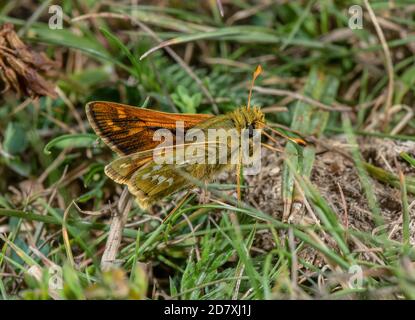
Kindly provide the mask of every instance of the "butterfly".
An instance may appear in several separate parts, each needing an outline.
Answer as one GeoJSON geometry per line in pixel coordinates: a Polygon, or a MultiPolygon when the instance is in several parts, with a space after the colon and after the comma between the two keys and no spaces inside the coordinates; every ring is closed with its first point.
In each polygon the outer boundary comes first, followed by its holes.
{"type": "MultiPolygon", "coordinates": [[[[118,103],[101,101],[89,102],[86,106],[86,115],[92,127],[98,136],[115,152],[120,156],[105,167],[105,174],[117,183],[127,185],[129,190],[135,197],[140,207],[146,209],[156,202],[177,191],[194,187],[195,181],[204,182],[210,181],[220,173],[233,167],[229,160],[237,153],[238,161],[237,166],[237,177],[240,173],[240,147],[230,148],[227,141],[209,140],[200,144],[203,153],[193,154],[185,159],[179,158],[177,146],[181,147],[186,155],[191,147],[194,152],[195,143],[182,143],[172,148],[163,148],[164,156],[173,161],[162,163],[155,160],[155,153],[161,142],[154,138],[161,129],[172,133],[173,138],[177,141],[178,131],[177,123],[180,123],[184,134],[197,130],[205,136],[209,136],[210,130],[233,130],[240,136],[243,131],[247,132],[248,139],[252,139],[254,130],[261,130],[265,125],[265,116],[258,107],[250,107],[250,101],[254,80],[260,74],[262,69],[259,65],[254,73],[249,95],[247,106],[242,106],[224,115],[192,114],[181,114],[169,113],[140,108],[118,103]],[[219,161],[217,152],[222,142],[228,152],[224,161],[219,161]],[[214,161],[206,161],[210,154],[215,154],[214,161]]],[[[288,138],[297,143],[303,143],[301,139],[288,138]]],[[[238,197],[240,197],[240,188],[238,183],[238,197]]]]}

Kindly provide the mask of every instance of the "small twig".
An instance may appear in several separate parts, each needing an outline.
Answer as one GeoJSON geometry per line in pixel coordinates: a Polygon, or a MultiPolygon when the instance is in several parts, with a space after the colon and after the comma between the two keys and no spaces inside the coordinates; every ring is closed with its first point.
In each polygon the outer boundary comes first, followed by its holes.
{"type": "Polygon", "coordinates": [[[101,264],[101,270],[107,270],[113,267],[115,262],[118,251],[121,243],[122,237],[122,233],[128,217],[132,204],[132,199],[128,197],[129,193],[127,188],[124,188],[122,193],[118,202],[117,210],[112,219],[108,236],[104,252],[102,257],[101,264]]]}
{"type": "Polygon", "coordinates": [[[244,10],[238,11],[226,20],[226,25],[231,25],[238,21],[238,20],[245,19],[256,14],[257,13],[263,10],[274,3],[273,1],[266,1],[263,3],[250,7],[249,8],[244,10]]]}
{"type": "Polygon", "coordinates": [[[253,90],[257,92],[271,95],[282,96],[288,96],[293,98],[310,104],[321,109],[329,111],[349,112],[353,111],[351,107],[339,104],[334,105],[330,106],[296,92],[288,91],[290,90],[268,88],[255,86],[253,90]]]}
{"type": "Polygon", "coordinates": [[[165,223],[167,220],[169,218],[182,206],[189,197],[191,194],[191,190],[189,190],[186,194],[181,200],[173,209],[162,221],[162,223],[165,223]]]}
{"type": "MultiPolygon", "coordinates": [[[[348,230],[349,226],[348,212],[346,199],[345,198],[343,191],[339,182],[337,182],[337,184],[339,191],[343,208],[344,213],[343,215],[344,217],[343,222],[346,230],[348,230]]],[[[347,234],[346,235],[347,237],[347,234]]]]}
{"type": "Polygon", "coordinates": [[[86,129],[82,120],[82,118],[78,112],[73,104],[63,91],[57,86],[55,89],[55,90],[59,96],[68,107],[71,111],[74,116],[74,117],[78,123],[80,129],[84,134],[86,131],[86,129]]]}
{"type": "Polygon", "coordinates": [[[41,111],[40,114],[52,122],[58,127],[71,134],[76,134],[77,132],[76,130],[62,121],[57,119],[45,112],[41,111]]]}
{"type": "Polygon", "coordinates": [[[73,202],[74,205],[78,212],[79,212],[86,215],[95,216],[101,216],[105,214],[106,213],[111,212],[111,211],[115,206],[115,204],[108,204],[104,206],[99,210],[95,211],[83,210],[78,206],[76,202],[73,202]]]}
{"type": "Polygon", "coordinates": [[[67,218],[71,207],[72,207],[73,202],[71,202],[64,212],[62,224],[62,234],[64,242],[64,245],[67,253],[67,257],[72,267],[75,267],[75,263],[74,260],[73,255],[70,244],[70,241],[66,225],[67,218]]]}
{"type": "Polygon", "coordinates": [[[195,229],[192,224],[192,223],[189,218],[188,218],[186,214],[183,214],[183,217],[187,223],[191,232],[190,236],[191,235],[192,236],[195,243],[195,250],[197,262],[201,260],[201,256],[200,251],[197,244],[197,238],[195,235],[195,229]]]}
{"type": "Polygon", "coordinates": [[[399,133],[401,130],[405,128],[405,127],[410,121],[414,116],[415,113],[409,106],[405,105],[397,105],[399,111],[403,109],[405,109],[407,112],[393,129],[392,131],[391,129],[391,135],[395,135],[399,133]]]}
{"type": "Polygon", "coordinates": [[[221,0],[216,0],[217,6],[219,10],[221,17],[224,17],[224,11],[223,6],[221,2],[221,0]]]}
{"type": "Polygon", "coordinates": [[[389,111],[392,106],[393,93],[394,89],[394,76],[393,65],[390,51],[386,41],[385,37],[374,12],[371,7],[368,0],[364,0],[364,2],[376,31],[382,46],[385,55],[386,65],[389,80],[388,87],[387,96],[385,104],[385,115],[384,126],[389,122],[389,111]]]}
{"type": "Polygon", "coordinates": [[[286,112],[288,111],[287,107],[283,106],[271,106],[267,107],[261,108],[262,113],[271,113],[286,112]]]}
{"type": "Polygon", "coordinates": [[[71,148],[67,148],[63,150],[53,161],[44,171],[39,177],[38,180],[37,178],[38,183],[43,184],[46,179],[52,171],[53,171],[61,165],[65,160],[67,153],[71,152],[71,148]]]}
{"type": "Polygon", "coordinates": [[[25,109],[28,105],[29,105],[35,100],[32,98],[28,98],[20,104],[9,113],[11,114],[8,114],[8,117],[10,117],[25,109]]]}
{"type": "Polygon", "coordinates": [[[285,152],[285,150],[273,147],[265,143],[261,143],[262,146],[272,151],[281,153],[285,152]]]}

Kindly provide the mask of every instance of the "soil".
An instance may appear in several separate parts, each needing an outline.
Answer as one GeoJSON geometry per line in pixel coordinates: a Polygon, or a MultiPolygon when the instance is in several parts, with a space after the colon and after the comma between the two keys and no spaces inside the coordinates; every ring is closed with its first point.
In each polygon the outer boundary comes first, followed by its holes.
{"type": "MultiPolygon", "coordinates": [[[[335,139],[325,141],[325,145],[333,146],[333,148],[317,148],[315,160],[310,179],[313,184],[338,216],[339,220],[346,229],[353,229],[370,233],[378,233],[382,227],[387,229],[388,238],[402,242],[402,210],[400,190],[371,178],[370,179],[385,226],[376,227],[354,163],[343,155],[336,151],[345,146],[345,139],[340,136],[335,139]]],[[[283,210],[284,206],[281,194],[282,164],[283,160],[281,154],[277,154],[265,149],[263,158],[261,174],[254,176],[247,177],[250,186],[248,196],[250,203],[278,220],[283,220],[283,210]]],[[[415,155],[415,142],[403,142],[371,138],[363,138],[358,141],[363,157],[367,162],[397,174],[398,170],[397,166],[409,177],[415,177],[415,170],[399,157],[399,153],[403,151],[415,155]]],[[[312,215],[306,208],[304,204],[300,203],[300,210],[291,210],[291,214],[287,219],[289,223],[306,225],[321,223],[316,215],[312,215]]],[[[255,239],[254,246],[257,250],[268,251],[275,247],[274,239],[270,231],[262,233],[255,239]]],[[[409,193],[411,245],[415,245],[415,205],[414,196],[409,193]]],[[[317,257],[315,250],[306,246],[298,254],[315,265],[320,265],[324,262],[317,257]]],[[[329,246],[335,246],[334,241],[322,235],[321,239],[329,246]]],[[[363,244],[357,243],[355,238],[356,249],[361,250],[363,244]]],[[[281,238],[286,238],[286,233],[281,233],[281,238]]],[[[371,255],[366,255],[369,259],[371,255]]]]}

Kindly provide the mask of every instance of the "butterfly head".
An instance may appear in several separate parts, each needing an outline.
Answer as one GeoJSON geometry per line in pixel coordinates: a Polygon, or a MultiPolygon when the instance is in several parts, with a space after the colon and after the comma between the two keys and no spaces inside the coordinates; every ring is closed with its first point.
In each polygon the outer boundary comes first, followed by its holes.
{"type": "Polygon", "coordinates": [[[235,123],[235,126],[238,130],[247,129],[251,132],[255,129],[260,129],[264,127],[265,123],[265,118],[263,112],[259,108],[255,106],[250,108],[246,106],[242,106],[234,111],[234,115],[233,119],[235,123]]]}
{"type": "Polygon", "coordinates": [[[253,74],[248,96],[247,106],[243,106],[234,111],[234,119],[235,125],[238,130],[247,129],[249,133],[249,137],[252,138],[255,129],[260,129],[264,127],[265,123],[265,118],[263,114],[258,107],[254,106],[251,108],[250,104],[251,102],[252,90],[254,86],[255,79],[262,73],[262,66],[258,65],[253,74]]]}

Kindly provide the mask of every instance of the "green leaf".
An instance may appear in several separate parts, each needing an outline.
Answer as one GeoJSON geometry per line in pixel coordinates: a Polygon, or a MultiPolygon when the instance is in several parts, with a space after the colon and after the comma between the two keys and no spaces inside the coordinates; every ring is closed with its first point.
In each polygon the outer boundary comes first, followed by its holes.
{"type": "Polygon", "coordinates": [[[171,97],[173,101],[180,109],[183,113],[197,113],[197,109],[200,104],[202,100],[202,95],[199,93],[195,93],[194,95],[190,95],[189,91],[186,87],[182,85],[178,85],[175,93],[171,94],[171,97]]]}
{"type": "Polygon", "coordinates": [[[76,35],[67,29],[58,30],[53,30],[53,33],[49,28],[45,28],[33,28],[34,33],[38,40],[40,41],[65,47],[69,47],[80,50],[89,54],[96,57],[111,61],[114,61],[114,58],[112,58],[103,46],[95,39],[91,37],[85,36],[80,36],[76,35]]]}
{"type": "Polygon", "coordinates": [[[109,31],[103,28],[100,28],[100,30],[109,41],[118,48],[127,56],[134,68],[134,70],[130,69],[130,73],[136,77],[138,79],[139,79],[140,71],[140,67],[139,62],[137,59],[123,43],[114,35],[109,31]]]}
{"type": "Polygon", "coordinates": [[[18,154],[24,151],[27,147],[28,143],[26,135],[26,131],[23,126],[18,123],[10,122],[7,127],[3,144],[4,146],[4,150],[8,153],[14,155],[18,154]]]}
{"type": "Polygon", "coordinates": [[[44,151],[45,154],[50,154],[51,152],[50,150],[53,148],[63,149],[71,147],[72,148],[87,148],[92,147],[97,139],[97,136],[94,134],[69,134],[67,135],[63,135],[56,138],[51,141],[45,146],[44,151]]]}
{"type": "Polygon", "coordinates": [[[409,154],[405,152],[401,152],[400,154],[401,158],[402,158],[408,162],[411,166],[415,168],[415,159],[409,155],[409,154]]]}
{"type": "Polygon", "coordinates": [[[90,166],[87,173],[85,174],[84,179],[84,185],[86,188],[92,184],[92,183],[101,181],[103,176],[104,177],[105,177],[104,172],[104,165],[99,163],[95,163],[90,166]]]}

